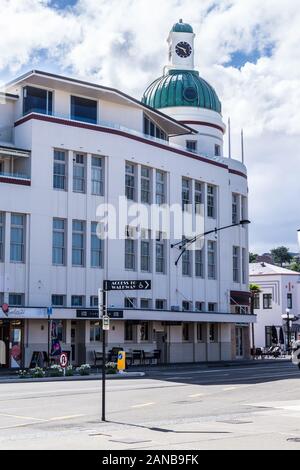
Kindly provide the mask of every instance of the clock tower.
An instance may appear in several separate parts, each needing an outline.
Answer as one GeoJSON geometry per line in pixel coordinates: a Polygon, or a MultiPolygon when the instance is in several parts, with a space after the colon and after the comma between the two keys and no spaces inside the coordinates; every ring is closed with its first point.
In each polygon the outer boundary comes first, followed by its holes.
{"type": "Polygon", "coordinates": [[[166,70],[178,69],[183,70],[194,70],[194,41],[195,35],[192,28],[189,24],[185,23],[184,24],[181,18],[178,23],[174,24],[169,34],[167,41],[169,45],[169,62],[167,66],[166,65],[166,70]]]}

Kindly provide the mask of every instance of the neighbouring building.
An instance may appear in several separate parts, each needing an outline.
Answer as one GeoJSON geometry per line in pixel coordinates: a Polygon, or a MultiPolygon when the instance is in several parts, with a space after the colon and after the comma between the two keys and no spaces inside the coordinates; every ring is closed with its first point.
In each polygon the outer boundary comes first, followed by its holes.
{"type": "MultiPolygon", "coordinates": [[[[271,264],[262,262],[258,263],[250,263],[249,277],[250,283],[259,285],[260,293],[256,294],[254,300],[254,311],[257,317],[254,327],[255,337],[255,347],[269,348],[272,344],[272,327],[275,327],[278,340],[280,343],[280,329],[282,328],[282,337],[285,346],[287,343],[287,334],[286,321],[282,319],[282,315],[286,314],[286,309],[288,309],[291,315],[299,317],[300,311],[300,273],[271,264]]],[[[290,341],[296,340],[300,332],[300,321],[291,323],[291,332],[290,341]]]]}
{"type": "Polygon", "coordinates": [[[230,360],[249,356],[249,325],[256,319],[249,311],[248,272],[248,227],[242,224],[208,236],[200,250],[188,250],[175,267],[178,250],[170,246],[175,241],[172,228],[169,241],[161,232],[154,233],[135,222],[123,221],[124,239],[100,239],[97,235],[98,226],[97,207],[104,202],[118,208],[118,196],[125,196],[129,205],[138,202],[147,205],[181,204],[183,214],[189,204],[193,215],[202,207],[206,231],[247,220],[248,192],[246,168],[242,162],[223,156],[223,139],[225,128],[222,118],[220,101],[214,89],[194,69],[194,34],[191,26],[179,21],[169,34],[169,63],[164,70],[164,75],[148,87],[141,101],[112,88],[50,73],[34,70],[11,81],[0,96],[0,306],[0,339],[7,349],[3,367],[29,366],[35,353],[47,351],[49,333],[52,349],[57,342],[68,353],[73,364],[92,362],[94,351],[101,351],[102,332],[97,309],[97,293],[104,279],[151,279],[152,291],[110,292],[108,298],[111,326],[108,336],[108,349],[121,346],[127,350],[159,351],[161,362],[185,362],[230,360]]]}

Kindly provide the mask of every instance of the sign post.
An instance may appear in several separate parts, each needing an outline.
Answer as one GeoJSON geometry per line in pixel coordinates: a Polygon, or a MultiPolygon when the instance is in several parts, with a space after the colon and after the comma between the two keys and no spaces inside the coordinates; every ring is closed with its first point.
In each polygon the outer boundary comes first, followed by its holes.
{"type": "MultiPolygon", "coordinates": [[[[105,368],[106,358],[106,333],[109,329],[109,317],[107,313],[107,291],[132,290],[151,290],[151,280],[103,280],[103,288],[98,290],[98,305],[99,319],[102,319],[102,379],[102,421],[106,421],[105,407],[106,389],[105,390],[106,384],[105,368]]],[[[125,364],[125,353],[123,359],[125,364]]]]}
{"type": "Polygon", "coordinates": [[[48,349],[47,353],[48,363],[48,367],[50,367],[50,351],[51,333],[51,320],[50,318],[52,314],[52,307],[48,307],[47,309],[48,325],[48,349]]]}

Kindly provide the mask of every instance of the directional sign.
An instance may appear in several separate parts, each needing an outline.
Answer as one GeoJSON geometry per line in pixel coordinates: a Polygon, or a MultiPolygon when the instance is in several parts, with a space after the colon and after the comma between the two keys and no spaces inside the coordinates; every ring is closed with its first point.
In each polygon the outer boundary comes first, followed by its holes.
{"type": "Polygon", "coordinates": [[[64,368],[67,366],[68,361],[68,357],[66,353],[61,353],[60,355],[59,362],[60,360],[60,365],[63,369],[64,368]]]}
{"type": "Polygon", "coordinates": [[[127,290],[150,290],[151,288],[151,280],[114,280],[112,281],[108,280],[104,282],[104,287],[106,291],[127,290]]]}

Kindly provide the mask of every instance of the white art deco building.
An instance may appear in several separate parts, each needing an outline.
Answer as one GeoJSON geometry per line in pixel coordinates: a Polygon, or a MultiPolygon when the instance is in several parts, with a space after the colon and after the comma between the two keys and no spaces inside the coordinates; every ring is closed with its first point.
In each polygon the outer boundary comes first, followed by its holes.
{"type": "Polygon", "coordinates": [[[255,320],[248,310],[248,230],[246,225],[239,225],[206,237],[200,249],[187,251],[175,267],[179,250],[170,246],[176,242],[172,227],[169,239],[165,239],[163,233],[126,220],[121,228],[127,239],[99,239],[96,234],[98,218],[95,212],[100,204],[109,203],[118,209],[119,196],[127,197],[128,204],[190,204],[193,215],[201,205],[207,231],[247,219],[247,172],[243,163],[223,156],[224,126],[220,101],[214,89],[194,69],[194,34],[191,26],[180,22],[173,26],[169,36],[169,62],[161,76],[147,88],[141,102],[113,88],[35,70],[13,80],[7,85],[0,98],[0,303],[0,355],[3,367],[29,366],[37,352],[48,352],[48,308],[52,306],[50,342],[68,352],[73,365],[93,361],[95,351],[101,351],[101,325],[98,319],[97,292],[104,279],[148,279],[152,281],[152,290],[109,293],[108,303],[112,317],[108,339],[108,349],[115,347],[129,351],[144,351],[143,357],[156,355],[162,362],[192,362],[230,360],[249,355],[249,324],[255,320]]]}

